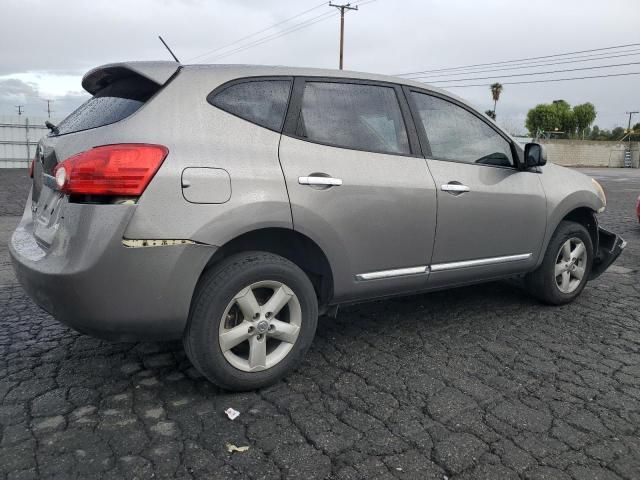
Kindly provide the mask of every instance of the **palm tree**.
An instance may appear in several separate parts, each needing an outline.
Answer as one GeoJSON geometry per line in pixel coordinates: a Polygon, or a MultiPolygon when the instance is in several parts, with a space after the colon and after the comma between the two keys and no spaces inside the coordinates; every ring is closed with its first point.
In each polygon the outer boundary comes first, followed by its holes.
{"type": "Polygon", "coordinates": [[[503,85],[499,83],[494,83],[490,85],[491,94],[494,101],[493,117],[495,120],[495,116],[497,101],[498,101],[503,90],[503,85]]]}

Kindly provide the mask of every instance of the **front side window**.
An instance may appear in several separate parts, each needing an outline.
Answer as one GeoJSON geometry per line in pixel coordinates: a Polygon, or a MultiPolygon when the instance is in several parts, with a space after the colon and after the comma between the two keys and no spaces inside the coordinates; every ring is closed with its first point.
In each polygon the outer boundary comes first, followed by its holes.
{"type": "Polygon", "coordinates": [[[437,97],[417,92],[411,92],[427,136],[431,150],[431,156],[435,159],[449,160],[496,166],[514,166],[513,158],[509,142],[482,120],[463,108],[450,102],[437,97]]]}
{"type": "Polygon", "coordinates": [[[300,115],[296,131],[298,136],[317,142],[345,148],[385,153],[411,154],[405,125],[394,88],[381,86],[313,81],[305,84],[300,115]]]}
{"type": "Polygon", "coordinates": [[[269,80],[249,81],[233,84],[208,98],[209,103],[225,111],[244,119],[275,131],[281,130],[286,112],[291,86],[291,80],[269,80]]]}

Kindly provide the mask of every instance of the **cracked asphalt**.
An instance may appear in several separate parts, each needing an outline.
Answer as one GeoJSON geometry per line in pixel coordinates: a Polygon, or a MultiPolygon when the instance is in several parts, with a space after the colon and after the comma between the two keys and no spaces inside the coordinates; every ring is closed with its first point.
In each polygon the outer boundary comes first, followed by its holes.
{"type": "Polygon", "coordinates": [[[180,343],[108,343],[73,332],[36,307],[16,283],[8,259],[6,243],[18,217],[28,184],[25,173],[0,169],[0,309],[0,479],[60,478],[303,479],[485,479],[640,479],[640,229],[633,209],[640,189],[640,170],[588,170],[603,183],[610,203],[600,222],[626,237],[629,246],[612,269],[590,284],[575,303],[561,307],[542,306],[509,283],[496,283],[342,308],[337,319],[320,318],[316,340],[301,367],[278,385],[255,392],[232,395],[204,382],[187,360],[180,343]],[[231,422],[223,412],[230,406],[242,414],[231,422]],[[227,453],[227,444],[250,447],[246,452],[227,453]]]}

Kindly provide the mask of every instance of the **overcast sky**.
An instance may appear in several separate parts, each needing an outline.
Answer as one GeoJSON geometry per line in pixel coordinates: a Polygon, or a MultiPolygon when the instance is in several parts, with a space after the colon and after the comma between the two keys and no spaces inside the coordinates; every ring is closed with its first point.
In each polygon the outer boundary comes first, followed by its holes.
{"type": "MultiPolygon", "coordinates": [[[[156,37],[161,33],[183,62],[319,5],[320,0],[107,0],[63,0],[0,0],[2,15],[0,34],[0,115],[14,114],[16,105],[25,105],[25,115],[46,116],[46,98],[53,99],[54,117],[63,117],[87,98],[79,82],[87,70],[101,64],[126,60],[149,60],[170,58],[156,37]]],[[[345,65],[347,69],[392,74],[526,58],[640,42],[640,6],[637,0],[481,0],[377,0],[346,16],[345,65]]],[[[602,129],[626,124],[625,110],[640,110],[640,75],[542,84],[506,85],[497,108],[498,119],[512,131],[522,131],[527,110],[539,103],[562,98],[572,104],[594,102],[598,113],[596,122],[602,129]]],[[[336,68],[338,59],[339,17],[331,17],[290,34],[217,60],[214,54],[197,61],[270,64],[336,68]]],[[[493,77],[485,80],[462,83],[492,83],[538,79],[546,76],[501,78],[496,75],[636,62],[640,62],[640,45],[636,54],[585,63],[573,63],[518,71],[473,73],[450,78],[493,77]]],[[[450,89],[485,111],[493,106],[488,86],[450,89]]],[[[246,41],[254,41],[335,9],[322,5],[309,13],[246,41]]],[[[557,78],[640,71],[640,64],[631,66],[560,73],[557,78]]]]}

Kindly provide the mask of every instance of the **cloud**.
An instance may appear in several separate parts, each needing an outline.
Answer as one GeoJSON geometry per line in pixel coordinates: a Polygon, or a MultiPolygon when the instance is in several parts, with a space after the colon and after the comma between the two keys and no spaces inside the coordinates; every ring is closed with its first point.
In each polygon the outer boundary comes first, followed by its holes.
{"type": "Polygon", "coordinates": [[[14,78],[0,78],[0,112],[7,114],[12,114],[17,113],[17,106],[20,105],[25,116],[41,117],[47,117],[47,99],[51,100],[51,106],[53,110],[52,117],[56,121],[63,118],[89,98],[89,95],[85,92],[68,92],[61,95],[57,95],[44,97],[41,94],[37,84],[33,82],[29,82],[14,78]]]}
{"type": "MultiPolygon", "coordinates": [[[[32,79],[43,96],[52,90],[49,83],[66,76],[64,87],[54,89],[60,101],[56,107],[60,112],[78,98],[65,92],[79,91],[81,74],[98,65],[117,61],[170,59],[169,55],[156,37],[161,33],[181,60],[192,58],[316,6],[309,15],[277,27],[278,32],[308,17],[336,10],[319,4],[319,0],[284,2],[280,0],[135,0],[83,1],[22,0],[4,3],[2,8],[3,26],[0,30],[0,77],[23,75],[27,72],[42,73],[42,79],[32,79]],[[25,35],[26,18],[31,34],[25,35]]],[[[442,68],[530,57],[631,43],[640,21],[640,11],[635,0],[609,0],[605,6],[582,0],[541,0],[537,1],[489,0],[478,2],[467,0],[378,0],[346,15],[345,68],[383,73],[393,73],[442,68]]],[[[573,104],[591,101],[598,109],[597,123],[606,128],[625,122],[624,111],[637,108],[629,101],[637,98],[637,83],[640,75],[549,84],[507,85],[498,105],[498,118],[524,119],[527,110],[536,104],[562,98],[573,104]]],[[[291,65],[336,68],[338,60],[339,19],[334,16],[291,34],[223,58],[223,62],[291,65]]],[[[490,94],[485,86],[451,90],[476,104],[482,111],[492,107],[490,94]]],[[[14,112],[13,105],[4,103],[0,107],[0,114],[14,112]]],[[[640,71],[639,65],[616,71],[640,71]]],[[[639,57],[629,57],[629,62],[640,61],[639,57]]],[[[496,78],[506,83],[509,79],[496,78]]]]}
{"type": "Polygon", "coordinates": [[[38,89],[37,84],[30,82],[25,82],[21,80],[13,78],[8,78],[6,79],[0,79],[0,91],[2,96],[6,96],[8,98],[14,98],[17,100],[23,99],[30,97],[38,96],[38,89]]]}

